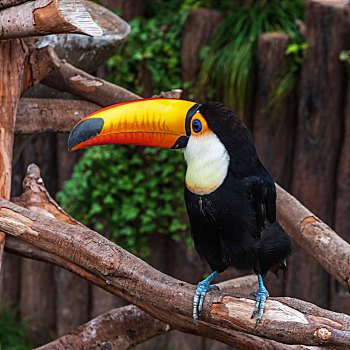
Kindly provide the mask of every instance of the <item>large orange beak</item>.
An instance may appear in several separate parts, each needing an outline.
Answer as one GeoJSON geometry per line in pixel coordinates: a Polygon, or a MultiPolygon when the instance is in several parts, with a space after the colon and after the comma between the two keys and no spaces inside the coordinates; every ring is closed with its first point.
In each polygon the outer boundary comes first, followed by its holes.
{"type": "Polygon", "coordinates": [[[161,147],[166,148],[185,148],[190,134],[190,120],[200,105],[190,101],[171,99],[155,98],[157,99],[145,99],[122,103],[102,109],[88,116],[78,123],[72,130],[69,136],[68,146],[71,151],[81,148],[95,145],[116,144],[128,144],[161,147]]]}

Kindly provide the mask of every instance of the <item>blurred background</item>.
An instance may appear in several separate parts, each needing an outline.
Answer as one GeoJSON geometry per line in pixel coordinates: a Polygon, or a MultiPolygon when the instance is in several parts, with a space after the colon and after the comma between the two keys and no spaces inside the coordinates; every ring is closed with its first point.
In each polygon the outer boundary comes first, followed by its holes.
{"type": "MultiPolygon", "coordinates": [[[[203,102],[210,100],[221,101],[235,110],[254,135],[259,156],[278,184],[284,187],[346,240],[350,242],[350,38],[349,5],[332,6],[331,1],[258,0],[252,1],[173,0],[169,1],[125,0],[100,0],[99,4],[107,8],[129,24],[131,31],[122,37],[118,53],[101,64],[87,69],[93,74],[145,97],[149,97],[173,89],[184,89],[183,98],[203,102]]],[[[29,136],[16,136],[16,164],[13,172],[12,197],[21,195],[21,183],[30,162],[40,165],[42,177],[49,192],[70,215],[148,262],[159,270],[195,285],[210,271],[193,250],[183,196],[185,165],[182,152],[129,146],[105,146],[72,153],[67,152],[67,134],[48,133],[29,136]]],[[[0,342],[4,349],[27,349],[65,334],[81,324],[114,307],[125,305],[123,301],[80,278],[55,266],[5,253],[1,285],[0,342]]],[[[268,275],[266,284],[271,296],[289,296],[303,299],[332,310],[350,314],[350,298],[346,290],[325,272],[321,266],[300,247],[296,245],[288,264],[288,273],[285,278],[268,275]]],[[[173,331],[140,345],[136,349],[229,349],[227,345],[173,331]]],[[[27,93],[27,97],[70,97],[66,94],[38,86],[27,93]]],[[[251,273],[232,269],[218,276],[219,281],[251,273]]]]}

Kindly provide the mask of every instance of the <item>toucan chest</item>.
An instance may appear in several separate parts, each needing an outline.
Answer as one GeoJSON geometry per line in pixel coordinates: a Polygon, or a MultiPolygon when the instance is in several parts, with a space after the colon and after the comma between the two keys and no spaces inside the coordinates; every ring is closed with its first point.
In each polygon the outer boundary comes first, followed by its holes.
{"type": "Polygon", "coordinates": [[[192,233],[194,235],[206,236],[219,235],[223,237],[238,237],[242,235],[256,236],[256,224],[254,206],[250,197],[249,193],[246,189],[244,181],[234,176],[229,172],[220,186],[214,191],[208,194],[202,195],[191,192],[186,185],[185,192],[185,202],[191,225],[192,233]]]}
{"type": "Polygon", "coordinates": [[[214,133],[209,132],[204,135],[190,137],[186,148],[184,151],[184,156],[187,163],[187,168],[185,182],[189,191],[199,195],[203,195],[211,193],[217,189],[224,181],[227,175],[230,161],[228,153],[225,147],[214,133]]]}

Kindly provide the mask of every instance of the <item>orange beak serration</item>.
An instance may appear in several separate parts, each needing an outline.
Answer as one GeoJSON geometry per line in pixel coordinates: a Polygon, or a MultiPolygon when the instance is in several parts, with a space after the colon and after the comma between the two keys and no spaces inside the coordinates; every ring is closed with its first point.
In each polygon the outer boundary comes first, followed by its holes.
{"type": "Polygon", "coordinates": [[[80,121],[72,130],[69,136],[68,146],[71,151],[81,148],[95,145],[116,144],[128,144],[161,147],[166,148],[182,148],[186,146],[187,141],[189,134],[186,125],[189,115],[189,110],[193,111],[198,105],[194,102],[176,99],[169,99],[158,98],[154,99],[146,99],[133,101],[119,104],[99,110],[80,121]]]}

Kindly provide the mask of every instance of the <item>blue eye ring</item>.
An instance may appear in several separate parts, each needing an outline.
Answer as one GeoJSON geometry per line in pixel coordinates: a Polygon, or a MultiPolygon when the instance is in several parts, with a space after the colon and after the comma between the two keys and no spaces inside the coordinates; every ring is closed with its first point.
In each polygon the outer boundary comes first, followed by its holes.
{"type": "Polygon", "coordinates": [[[200,121],[198,119],[194,119],[192,122],[192,129],[195,133],[199,133],[202,129],[202,125],[200,121]]]}

